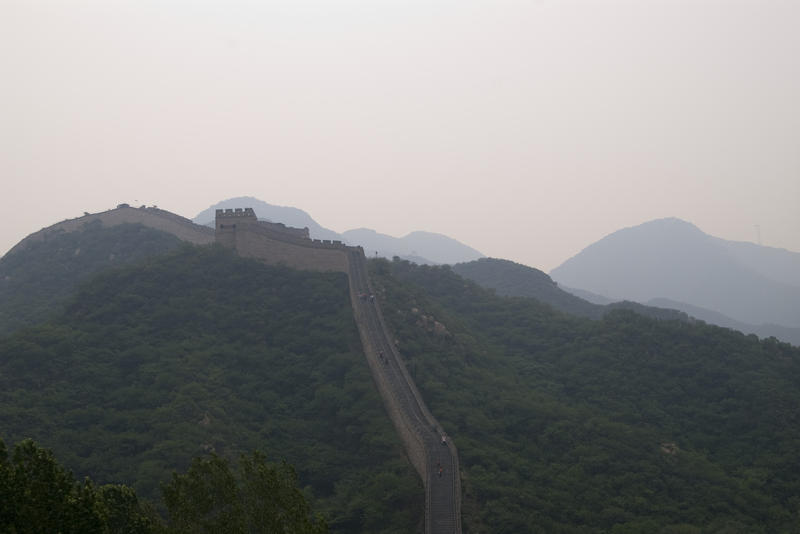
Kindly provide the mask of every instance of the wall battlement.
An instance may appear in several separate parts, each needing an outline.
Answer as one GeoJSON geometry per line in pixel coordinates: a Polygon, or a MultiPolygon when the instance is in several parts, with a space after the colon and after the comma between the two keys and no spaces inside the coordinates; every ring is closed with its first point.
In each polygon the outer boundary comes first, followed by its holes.
{"type": "Polygon", "coordinates": [[[234,209],[216,209],[216,218],[218,219],[222,218],[241,217],[246,217],[251,218],[255,220],[256,216],[253,208],[236,208],[234,209]]]}
{"type": "Polygon", "coordinates": [[[215,241],[226,247],[236,250],[240,256],[256,258],[270,264],[283,264],[296,268],[308,270],[348,272],[347,252],[351,250],[360,250],[360,247],[349,247],[340,241],[322,240],[312,240],[309,235],[309,229],[288,227],[283,224],[257,220],[253,208],[237,208],[233,209],[216,209],[215,232],[215,241]]]}

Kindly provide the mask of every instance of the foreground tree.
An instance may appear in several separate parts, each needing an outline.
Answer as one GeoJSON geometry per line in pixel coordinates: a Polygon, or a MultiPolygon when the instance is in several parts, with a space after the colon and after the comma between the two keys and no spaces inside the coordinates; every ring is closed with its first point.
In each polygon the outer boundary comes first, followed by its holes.
{"type": "Polygon", "coordinates": [[[257,452],[240,457],[237,471],[233,472],[226,460],[215,455],[194,459],[186,474],[173,473],[171,481],[163,486],[164,503],[168,511],[167,526],[149,506],[140,502],[133,489],[120,485],[95,486],[88,478],[80,483],[56,461],[51,451],[39,447],[31,439],[17,443],[11,455],[0,438],[0,534],[161,534],[193,534],[197,533],[220,534],[323,534],[329,532],[325,520],[312,515],[309,504],[298,487],[295,470],[286,463],[268,464],[262,454],[257,452]]]}
{"type": "Polygon", "coordinates": [[[17,444],[10,456],[4,442],[0,439],[0,533],[37,534],[41,533],[76,534],[148,534],[158,532],[159,524],[153,513],[141,506],[132,489],[124,486],[110,485],[97,488],[88,478],[82,482],[76,481],[71,473],[58,464],[51,451],[41,448],[29,439],[17,444]]]}
{"type": "Polygon", "coordinates": [[[162,487],[164,499],[168,512],[168,530],[171,534],[198,533],[255,534],[259,533],[282,534],[321,534],[329,531],[323,518],[313,516],[307,501],[297,486],[297,478],[294,469],[284,462],[280,464],[268,464],[261,453],[256,452],[251,455],[242,455],[239,460],[237,473],[232,471],[227,460],[213,454],[209,457],[195,458],[186,474],[173,474],[172,480],[162,487]]]}
{"type": "Polygon", "coordinates": [[[13,532],[18,534],[50,532],[59,533],[104,533],[103,509],[94,486],[88,479],[82,483],[78,482],[56,462],[51,452],[39,447],[31,440],[24,440],[15,446],[13,453],[9,455],[4,443],[0,439],[0,526],[3,532],[13,532]]]}

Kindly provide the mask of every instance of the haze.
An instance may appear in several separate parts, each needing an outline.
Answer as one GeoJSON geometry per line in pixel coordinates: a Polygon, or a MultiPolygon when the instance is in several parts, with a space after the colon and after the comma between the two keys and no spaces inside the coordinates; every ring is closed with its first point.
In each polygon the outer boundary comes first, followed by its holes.
{"type": "Polygon", "coordinates": [[[190,218],[217,201],[243,195],[303,209],[323,225],[338,232],[363,226],[400,237],[416,229],[447,234],[487,254],[548,270],[617,229],[660,217],[677,216],[720,238],[762,243],[800,252],[800,1],[543,1],[539,2],[411,1],[30,1],[6,0],[0,4],[0,174],[5,222],[0,228],[0,255],[31,232],[64,219],[111,208],[121,202],[155,205],[190,218]]]}

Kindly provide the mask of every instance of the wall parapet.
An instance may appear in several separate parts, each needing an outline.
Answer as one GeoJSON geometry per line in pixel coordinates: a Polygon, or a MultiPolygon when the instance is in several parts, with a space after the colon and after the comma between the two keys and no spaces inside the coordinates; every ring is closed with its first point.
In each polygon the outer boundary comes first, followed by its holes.
{"type": "Polygon", "coordinates": [[[232,209],[215,209],[215,215],[217,219],[222,217],[226,218],[235,217],[249,217],[256,218],[253,208],[236,208],[232,209]]]}
{"type": "Polygon", "coordinates": [[[242,256],[256,258],[271,264],[285,264],[296,268],[310,270],[348,272],[346,253],[351,250],[362,250],[361,247],[350,247],[339,241],[310,239],[308,228],[294,228],[283,224],[257,220],[254,210],[250,208],[216,210],[215,233],[216,241],[222,245],[235,250],[242,256]]]}

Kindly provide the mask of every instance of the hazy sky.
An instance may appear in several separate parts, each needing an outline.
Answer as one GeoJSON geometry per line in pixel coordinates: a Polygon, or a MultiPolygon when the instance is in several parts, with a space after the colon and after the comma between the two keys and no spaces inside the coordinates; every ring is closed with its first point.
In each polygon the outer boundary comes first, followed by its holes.
{"type": "Polygon", "coordinates": [[[225,0],[35,1],[0,0],[0,175],[5,222],[0,227],[0,255],[30,233],[64,219],[111,208],[120,202],[155,205],[191,218],[218,200],[244,195],[304,209],[322,225],[337,231],[366,226],[398,237],[416,229],[444,233],[491,255],[548,270],[616,229],[671,215],[687,220],[714,236],[756,242],[758,224],[763,244],[800,251],[800,0],[458,1],[225,0]]]}

